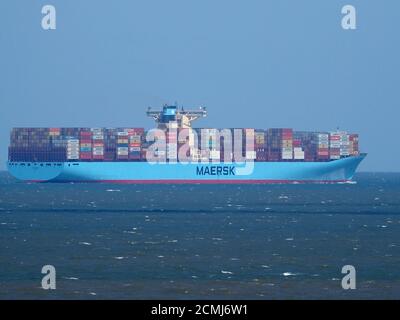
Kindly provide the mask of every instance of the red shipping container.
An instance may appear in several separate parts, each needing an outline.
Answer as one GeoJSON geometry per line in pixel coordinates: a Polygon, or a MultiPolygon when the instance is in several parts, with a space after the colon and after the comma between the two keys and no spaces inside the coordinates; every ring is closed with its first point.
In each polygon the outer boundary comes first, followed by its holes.
{"type": "Polygon", "coordinates": [[[131,128],[131,129],[135,136],[136,135],[142,135],[144,132],[144,128],[131,128]]]}
{"type": "Polygon", "coordinates": [[[301,145],[301,140],[296,139],[294,140],[293,141],[293,146],[296,147],[300,147],[301,145]]]}

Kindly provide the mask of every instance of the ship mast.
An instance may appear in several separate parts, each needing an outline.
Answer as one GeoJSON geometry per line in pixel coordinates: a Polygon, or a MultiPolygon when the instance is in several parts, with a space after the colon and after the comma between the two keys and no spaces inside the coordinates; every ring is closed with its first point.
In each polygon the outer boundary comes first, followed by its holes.
{"type": "Polygon", "coordinates": [[[206,117],[207,112],[205,107],[200,107],[196,110],[186,110],[182,107],[179,111],[177,105],[167,105],[165,104],[161,111],[153,111],[150,106],[145,114],[155,120],[159,129],[165,129],[174,127],[177,128],[192,128],[192,122],[202,117],[206,117]]]}

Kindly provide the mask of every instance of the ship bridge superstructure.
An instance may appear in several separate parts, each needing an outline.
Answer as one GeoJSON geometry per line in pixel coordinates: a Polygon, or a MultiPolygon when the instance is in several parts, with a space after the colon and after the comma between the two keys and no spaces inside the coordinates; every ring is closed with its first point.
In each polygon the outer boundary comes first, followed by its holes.
{"type": "Polygon", "coordinates": [[[193,109],[187,110],[182,107],[179,109],[177,105],[169,105],[165,104],[162,108],[162,110],[153,110],[150,106],[146,113],[149,117],[153,118],[157,124],[157,128],[162,129],[173,128],[192,128],[192,122],[200,118],[207,116],[207,112],[205,107],[200,107],[197,109],[193,109]]]}

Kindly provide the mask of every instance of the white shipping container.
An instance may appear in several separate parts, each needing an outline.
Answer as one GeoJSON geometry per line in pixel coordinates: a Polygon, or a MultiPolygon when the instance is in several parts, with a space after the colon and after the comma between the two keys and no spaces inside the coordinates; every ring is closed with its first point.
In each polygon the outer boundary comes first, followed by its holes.
{"type": "Polygon", "coordinates": [[[220,159],[220,151],[213,150],[211,151],[210,152],[210,159],[220,159]]]}
{"type": "Polygon", "coordinates": [[[176,144],[174,145],[167,145],[167,152],[170,153],[170,152],[173,153],[177,153],[177,146],[176,144]]]}
{"type": "Polygon", "coordinates": [[[246,159],[251,160],[257,159],[256,158],[256,151],[246,151],[246,159]]]}
{"type": "Polygon", "coordinates": [[[291,152],[282,152],[282,159],[293,159],[293,153],[291,152]]]}
{"type": "Polygon", "coordinates": [[[298,153],[294,153],[294,159],[304,159],[305,157],[304,152],[296,152],[298,153]]]}
{"type": "Polygon", "coordinates": [[[293,151],[294,149],[294,152],[303,152],[303,149],[300,147],[294,147],[293,151]]]}
{"type": "Polygon", "coordinates": [[[166,124],[166,126],[167,128],[176,129],[178,128],[178,123],[175,121],[170,121],[170,122],[166,124]]]}

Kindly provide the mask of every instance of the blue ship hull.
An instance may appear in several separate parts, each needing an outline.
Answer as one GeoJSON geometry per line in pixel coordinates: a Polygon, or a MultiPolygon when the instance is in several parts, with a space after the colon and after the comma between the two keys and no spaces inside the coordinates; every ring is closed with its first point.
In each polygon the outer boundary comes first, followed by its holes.
{"type": "Polygon", "coordinates": [[[105,182],[128,183],[303,183],[312,182],[321,183],[342,182],[351,180],[358,166],[365,156],[364,154],[359,156],[355,156],[327,162],[254,162],[253,167],[247,163],[246,170],[243,164],[235,163],[231,164],[227,163],[191,163],[187,164],[177,163],[151,164],[147,162],[49,162],[8,162],[8,170],[13,176],[20,180],[36,182],[105,182]]]}

